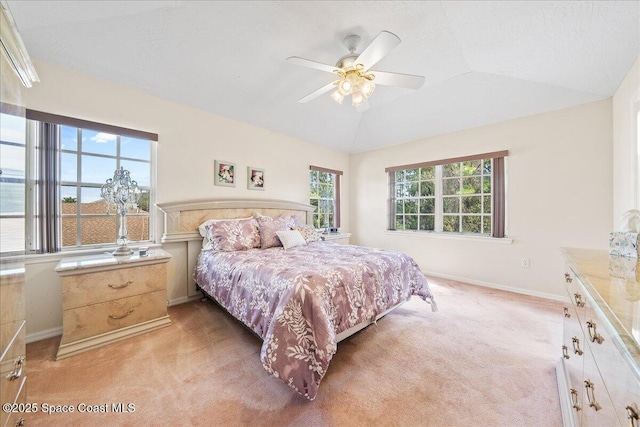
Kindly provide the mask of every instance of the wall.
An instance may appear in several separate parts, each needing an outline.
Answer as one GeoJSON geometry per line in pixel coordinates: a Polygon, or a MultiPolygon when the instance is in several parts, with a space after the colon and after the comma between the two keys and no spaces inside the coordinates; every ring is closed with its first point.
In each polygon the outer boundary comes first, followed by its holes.
{"type": "MultiPolygon", "coordinates": [[[[349,181],[350,177],[348,155],[297,139],[145,94],[131,89],[38,61],[35,65],[42,81],[27,93],[26,106],[31,109],[155,133],[159,135],[157,150],[157,186],[156,203],[205,198],[255,198],[280,199],[308,203],[308,173],[310,164],[344,171],[342,191],[342,229],[349,232],[349,181]],[[239,180],[235,188],[213,186],[214,159],[236,162],[239,180]],[[265,168],[265,191],[247,190],[246,166],[265,168]]],[[[26,272],[27,288],[27,332],[32,340],[56,334],[62,323],[61,282],[53,270],[59,259],[48,257],[30,257],[26,272]]],[[[169,298],[175,302],[186,298],[186,257],[182,248],[166,246],[174,256],[169,266],[169,298]]],[[[162,217],[157,220],[156,234],[157,240],[161,237],[162,217]]]]}
{"type": "Polygon", "coordinates": [[[618,230],[619,226],[618,222],[622,213],[630,209],[640,209],[640,175],[636,172],[640,167],[637,163],[638,149],[637,122],[636,114],[640,107],[640,55],[613,97],[613,225],[613,229],[618,230]]]}
{"type": "Polygon", "coordinates": [[[578,247],[606,249],[612,218],[612,101],[606,100],[575,107],[420,140],[373,151],[354,154],[351,158],[351,229],[355,242],[361,245],[399,250],[413,256],[425,272],[466,281],[535,295],[557,298],[564,294],[561,287],[562,267],[560,247],[578,247]],[[387,231],[388,180],[385,167],[501,150],[509,150],[507,165],[507,230],[513,244],[501,244],[489,239],[474,240],[413,233],[387,231]],[[530,258],[530,268],[521,268],[520,263],[522,257],[530,258]]]}

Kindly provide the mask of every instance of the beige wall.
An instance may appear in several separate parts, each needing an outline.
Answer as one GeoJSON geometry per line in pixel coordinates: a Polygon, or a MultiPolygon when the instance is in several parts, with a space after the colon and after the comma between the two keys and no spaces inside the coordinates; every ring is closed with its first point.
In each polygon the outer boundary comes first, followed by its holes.
{"type": "Polygon", "coordinates": [[[638,155],[637,112],[640,108],[640,55],[613,97],[613,213],[614,229],[619,230],[618,222],[622,213],[630,209],[640,209],[640,175],[637,171],[640,167],[637,163],[638,155]]]}
{"type": "MultiPolygon", "coordinates": [[[[255,198],[280,199],[308,203],[308,173],[310,164],[344,171],[342,191],[342,229],[349,232],[350,205],[349,184],[349,155],[317,145],[155,97],[101,80],[38,61],[36,65],[41,81],[28,91],[26,98],[27,108],[156,133],[160,136],[157,147],[157,203],[206,198],[255,198]],[[236,162],[239,180],[235,188],[213,186],[214,159],[236,162]],[[247,190],[246,166],[265,168],[265,191],[247,190]]],[[[27,265],[27,334],[45,333],[61,326],[61,306],[60,281],[53,271],[57,260],[40,259],[27,265]]],[[[179,301],[187,296],[185,267],[186,259],[183,248],[169,247],[174,257],[170,263],[169,299],[179,301]]],[[[161,236],[162,219],[158,218],[156,230],[157,241],[161,236]]]]}
{"type": "Polygon", "coordinates": [[[413,256],[425,272],[530,294],[552,297],[564,295],[561,286],[562,268],[559,247],[606,248],[612,215],[612,101],[607,100],[421,140],[383,149],[351,155],[351,230],[357,244],[398,250],[413,256]],[[502,150],[510,150],[507,165],[507,230],[513,244],[500,244],[487,239],[482,241],[386,231],[388,184],[385,167],[502,150]],[[522,257],[530,258],[530,268],[521,268],[522,257]]]}

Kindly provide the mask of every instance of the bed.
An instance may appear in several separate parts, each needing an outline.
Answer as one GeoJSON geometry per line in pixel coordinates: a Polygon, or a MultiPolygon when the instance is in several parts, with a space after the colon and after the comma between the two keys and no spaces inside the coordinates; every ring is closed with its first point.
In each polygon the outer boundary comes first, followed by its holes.
{"type": "Polygon", "coordinates": [[[171,231],[166,218],[164,240],[175,241],[179,234],[194,236],[194,225],[205,238],[193,266],[193,279],[200,290],[220,305],[262,339],[261,360],[265,369],[311,401],[316,397],[320,383],[326,373],[339,341],[372,323],[416,294],[436,310],[435,301],[424,276],[412,257],[392,251],[317,241],[305,226],[314,207],[289,202],[261,201],[203,201],[196,203],[158,206],[167,214],[173,214],[171,231]],[[277,229],[285,247],[274,245],[272,229],[277,229]],[[305,229],[303,243],[291,228],[305,229]],[[255,236],[255,223],[259,237],[255,236]],[[288,237],[293,235],[295,244],[288,237]]]}

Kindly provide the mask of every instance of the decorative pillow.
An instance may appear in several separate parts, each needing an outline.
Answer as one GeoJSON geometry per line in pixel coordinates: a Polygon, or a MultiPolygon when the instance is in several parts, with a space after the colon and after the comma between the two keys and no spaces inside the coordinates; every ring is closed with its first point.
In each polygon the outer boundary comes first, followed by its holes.
{"type": "Polygon", "coordinates": [[[300,246],[308,244],[307,243],[301,233],[297,230],[288,230],[286,231],[277,231],[276,233],[283,246],[285,250],[293,247],[300,246]]]}
{"type": "Polygon", "coordinates": [[[277,246],[282,246],[282,245],[277,235],[277,231],[287,231],[292,229],[298,225],[296,216],[291,215],[289,216],[273,217],[261,216],[256,219],[258,223],[261,242],[261,248],[264,249],[277,246]]]}
{"type": "Polygon", "coordinates": [[[200,235],[203,237],[202,248],[204,250],[208,250],[212,249],[212,243],[210,239],[208,231],[212,224],[223,221],[237,221],[250,219],[253,217],[246,217],[248,218],[224,219],[211,219],[204,222],[198,227],[200,235]]]}
{"type": "Polygon", "coordinates": [[[295,226],[295,230],[299,231],[307,243],[316,242],[321,240],[321,236],[312,226],[308,225],[304,225],[296,227],[295,226]]]}
{"type": "Polygon", "coordinates": [[[224,220],[211,223],[207,231],[208,236],[211,243],[211,249],[218,251],[237,251],[260,247],[260,235],[256,219],[242,219],[240,220],[224,220]]]}

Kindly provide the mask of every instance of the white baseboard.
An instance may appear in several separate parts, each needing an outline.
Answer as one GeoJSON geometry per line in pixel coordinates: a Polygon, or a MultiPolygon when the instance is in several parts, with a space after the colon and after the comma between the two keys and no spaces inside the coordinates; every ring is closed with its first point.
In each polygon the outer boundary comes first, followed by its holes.
{"type": "Polygon", "coordinates": [[[558,295],[535,291],[514,287],[487,282],[461,277],[433,272],[425,271],[425,275],[437,277],[481,286],[489,288],[501,290],[531,296],[562,302],[569,302],[568,298],[558,295]]]}
{"type": "Polygon", "coordinates": [[[63,330],[62,326],[53,328],[46,330],[33,333],[26,336],[26,343],[28,344],[45,339],[53,337],[62,335],[63,330]]]}
{"type": "Polygon", "coordinates": [[[202,297],[201,293],[199,295],[183,297],[178,298],[173,300],[169,300],[168,302],[168,306],[173,306],[185,303],[196,300],[200,300],[202,297]]]}

